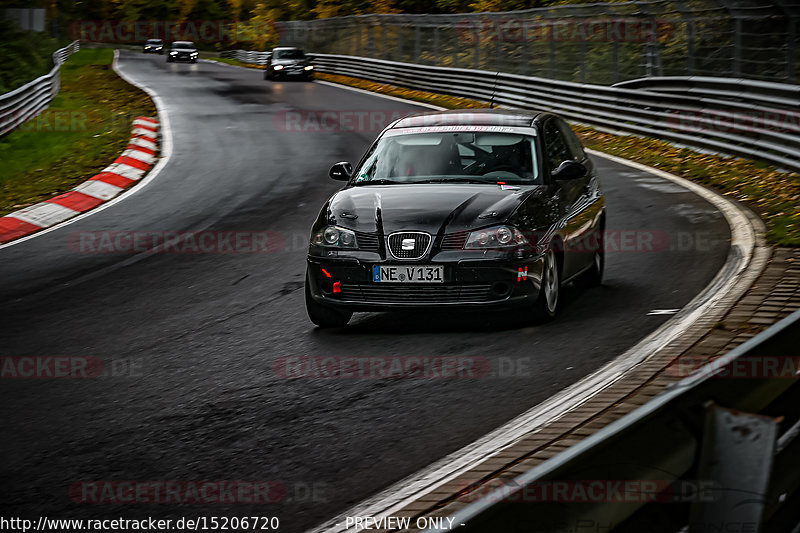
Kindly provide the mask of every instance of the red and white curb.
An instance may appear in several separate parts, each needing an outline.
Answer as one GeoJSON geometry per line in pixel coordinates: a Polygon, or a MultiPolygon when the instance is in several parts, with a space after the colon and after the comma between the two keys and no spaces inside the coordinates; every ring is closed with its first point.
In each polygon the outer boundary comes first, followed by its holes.
{"type": "Polygon", "coordinates": [[[158,144],[158,133],[159,125],[156,119],[138,116],[133,123],[132,137],[125,151],[107,168],[70,191],[50,199],[0,217],[0,245],[47,228],[84,213],[113,198],[143,178],[155,163],[158,144]]]}

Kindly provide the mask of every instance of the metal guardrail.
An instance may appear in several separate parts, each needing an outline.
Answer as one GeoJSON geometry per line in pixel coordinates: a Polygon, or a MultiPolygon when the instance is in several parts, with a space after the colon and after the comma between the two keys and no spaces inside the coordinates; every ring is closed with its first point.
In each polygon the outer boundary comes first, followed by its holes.
{"type": "Polygon", "coordinates": [[[246,63],[260,65],[265,65],[269,52],[250,51],[240,50],[236,50],[234,51],[224,51],[220,53],[220,57],[234,59],[246,63]]]}
{"type": "Polygon", "coordinates": [[[50,72],[18,88],[0,96],[0,137],[12,131],[25,122],[35,117],[48,106],[60,89],[60,67],[69,56],[79,50],[80,46],[79,41],[74,41],[69,45],[56,51],[52,55],[54,65],[50,72]]]}
{"type": "MultiPolygon", "coordinates": [[[[404,87],[495,103],[500,106],[553,111],[573,121],[619,132],[658,138],[707,151],[763,160],[786,169],[800,172],[800,86],[738,79],[697,77],[669,78],[646,78],[612,86],[575,83],[489,71],[428,66],[351,56],[317,54],[314,61],[318,72],[351,76],[404,87]]],[[[262,56],[250,55],[252,60],[262,56]]]]}
{"type": "Polygon", "coordinates": [[[795,83],[800,66],[800,4],[795,0],[622,0],[611,2],[585,2],[555,3],[523,10],[450,14],[370,14],[279,22],[280,44],[297,46],[320,53],[350,55],[444,67],[495,70],[515,74],[584,83],[608,84],[650,76],[712,76],[795,83]]]}
{"type": "Polygon", "coordinates": [[[466,524],[457,529],[464,532],[507,531],[608,531],[622,525],[624,531],[686,531],[693,533],[716,531],[787,531],[795,527],[800,503],[800,438],[800,385],[798,377],[800,358],[800,310],[675,385],[636,410],[453,514],[453,524],[466,524]],[[591,498],[592,483],[621,480],[631,492],[622,492],[618,498],[591,498]],[[583,484],[584,493],[575,489],[583,484]]]}

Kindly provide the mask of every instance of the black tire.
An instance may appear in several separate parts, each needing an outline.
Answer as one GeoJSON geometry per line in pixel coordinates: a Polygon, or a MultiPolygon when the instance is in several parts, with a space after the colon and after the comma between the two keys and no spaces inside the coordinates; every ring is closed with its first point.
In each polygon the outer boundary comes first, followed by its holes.
{"type": "Polygon", "coordinates": [[[598,228],[598,238],[592,244],[593,248],[592,265],[584,275],[585,284],[589,287],[594,287],[602,285],[605,265],[605,252],[603,239],[605,230],[605,224],[601,223],[598,228]]]}
{"type": "Polygon", "coordinates": [[[598,250],[593,253],[593,263],[589,270],[584,275],[585,284],[589,287],[596,287],[601,285],[603,277],[605,261],[605,252],[602,250],[598,250]]]}
{"type": "Polygon", "coordinates": [[[342,311],[325,306],[315,301],[311,294],[307,275],[305,285],[305,302],[307,313],[311,321],[320,328],[340,328],[346,326],[352,316],[353,312],[342,311]]]}
{"type": "Polygon", "coordinates": [[[264,75],[264,80],[270,80],[271,78],[268,70],[265,70],[264,75]]]}
{"type": "Polygon", "coordinates": [[[553,250],[548,250],[545,254],[545,261],[543,272],[541,287],[536,301],[533,305],[533,311],[534,319],[539,322],[545,322],[553,320],[558,314],[560,307],[561,282],[560,279],[560,268],[558,258],[553,250]]]}

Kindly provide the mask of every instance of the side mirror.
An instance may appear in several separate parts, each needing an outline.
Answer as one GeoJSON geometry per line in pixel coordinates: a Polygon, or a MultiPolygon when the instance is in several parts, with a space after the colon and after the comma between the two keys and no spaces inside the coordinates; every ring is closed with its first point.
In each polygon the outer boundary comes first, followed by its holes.
{"type": "Polygon", "coordinates": [[[585,177],[588,169],[582,164],[573,160],[565,160],[553,172],[551,177],[555,180],[571,180],[585,177]]]}
{"type": "Polygon", "coordinates": [[[329,178],[340,181],[345,181],[349,180],[352,175],[353,170],[352,165],[348,162],[345,161],[336,163],[332,166],[329,172],[329,178]]]}

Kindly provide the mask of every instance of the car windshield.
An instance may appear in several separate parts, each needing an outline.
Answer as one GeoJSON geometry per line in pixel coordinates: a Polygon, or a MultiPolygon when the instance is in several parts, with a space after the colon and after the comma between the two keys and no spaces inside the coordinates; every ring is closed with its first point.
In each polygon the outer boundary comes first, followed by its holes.
{"type": "Polygon", "coordinates": [[[275,52],[276,59],[303,59],[305,56],[303,51],[298,49],[291,49],[287,50],[279,50],[275,52]]]}
{"type": "Polygon", "coordinates": [[[158,39],[151,39],[147,41],[147,44],[153,44],[157,45],[162,44],[162,41],[158,39]]]}
{"type": "Polygon", "coordinates": [[[174,42],[172,46],[173,49],[194,49],[195,47],[193,43],[189,42],[174,42]]]}
{"type": "Polygon", "coordinates": [[[364,162],[354,176],[353,183],[357,185],[424,183],[438,183],[537,184],[538,180],[535,137],[516,133],[476,132],[416,133],[385,136],[372,148],[364,162]]]}

